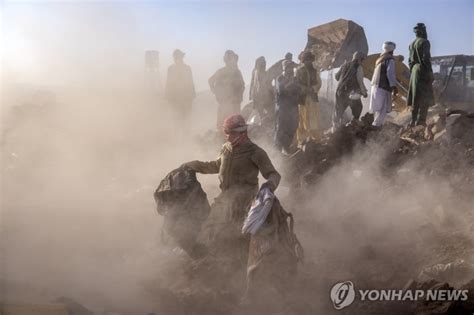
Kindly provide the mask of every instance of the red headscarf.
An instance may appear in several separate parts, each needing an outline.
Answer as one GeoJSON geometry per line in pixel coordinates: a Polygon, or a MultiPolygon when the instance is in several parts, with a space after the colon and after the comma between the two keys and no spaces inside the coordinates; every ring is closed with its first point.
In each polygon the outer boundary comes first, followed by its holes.
{"type": "Polygon", "coordinates": [[[247,125],[244,118],[241,115],[237,114],[236,115],[232,115],[228,117],[224,120],[223,126],[223,130],[226,136],[226,139],[231,143],[232,147],[235,147],[241,145],[249,140],[247,132],[247,125]]]}

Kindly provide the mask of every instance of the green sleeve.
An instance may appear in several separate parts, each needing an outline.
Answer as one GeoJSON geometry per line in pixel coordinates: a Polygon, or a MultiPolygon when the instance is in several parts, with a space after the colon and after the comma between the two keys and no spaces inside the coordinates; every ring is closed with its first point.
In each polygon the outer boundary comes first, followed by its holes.
{"type": "Polygon", "coordinates": [[[223,149],[215,161],[207,161],[205,162],[196,160],[185,163],[184,166],[186,166],[193,170],[193,171],[204,174],[215,174],[219,173],[220,168],[221,164],[221,158],[223,153],[223,149]]]}
{"type": "Polygon", "coordinates": [[[263,177],[269,181],[273,185],[273,189],[276,189],[278,187],[281,177],[274,167],[266,152],[259,147],[253,156],[253,161],[257,166],[263,177]]]}

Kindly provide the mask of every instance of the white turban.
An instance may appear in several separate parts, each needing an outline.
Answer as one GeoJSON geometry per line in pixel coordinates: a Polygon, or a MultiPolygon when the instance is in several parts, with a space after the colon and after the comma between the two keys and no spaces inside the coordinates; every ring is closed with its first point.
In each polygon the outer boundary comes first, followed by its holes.
{"type": "Polygon", "coordinates": [[[393,42],[388,41],[383,43],[383,48],[382,46],[383,51],[387,53],[389,52],[393,52],[395,50],[396,46],[397,45],[393,42]]]}

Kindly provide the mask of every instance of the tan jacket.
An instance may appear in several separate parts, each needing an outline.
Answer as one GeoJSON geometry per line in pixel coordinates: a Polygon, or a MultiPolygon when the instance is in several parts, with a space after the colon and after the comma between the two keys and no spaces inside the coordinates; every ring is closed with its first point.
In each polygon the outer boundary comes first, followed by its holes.
{"type": "Polygon", "coordinates": [[[224,191],[235,186],[243,186],[258,187],[258,173],[260,171],[264,178],[269,181],[273,189],[277,188],[281,178],[280,174],[276,171],[267,154],[264,150],[252,142],[249,141],[233,149],[229,143],[224,144],[217,160],[208,162],[192,161],[185,164],[193,170],[199,173],[208,174],[219,174],[220,188],[224,191]]]}
{"type": "Polygon", "coordinates": [[[313,96],[317,101],[317,94],[320,89],[322,84],[319,71],[317,69],[313,68],[308,69],[305,65],[301,65],[301,66],[297,68],[295,76],[300,86],[303,95],[302,100],[304,100],[308,95],[313,96]]]}

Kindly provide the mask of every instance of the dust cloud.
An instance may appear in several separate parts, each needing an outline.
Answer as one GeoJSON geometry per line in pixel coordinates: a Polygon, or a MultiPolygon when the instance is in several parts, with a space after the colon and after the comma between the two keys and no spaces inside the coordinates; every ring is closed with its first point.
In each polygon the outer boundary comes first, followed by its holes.
{"type": "MultiPolygon", "coordinates": [[[[70,78],[87,73],[82,80],[49,80],[45,72],[33,77],[28,75],[29,69],[20,69],[11,64],[2,71],[2,182],[0,299],[7,302],[40,303],[50,302],[61,296],[71,297],[96,311],[149,312],[157,307],[156,287],[161,278],[170,283],[180,271],[178,262],[187,258],[181,250],[162,244],[160,239],[161,217],[156,213],[152,194],[158,183],[169,171],[190,160],[210,160],[216,157],[220,146],[203,135],[214,126],[216,103],[207,90],[198,92],[190,122],[185,124],[177,122],[160,95],[149,89],[137,54],[129,66],[116,68],[108,74],[107,68],[68,63],[67,58],[60,58],[70,78]]],[[[446,251],[443,256],[434,250],[445,233],[455,232],[467,240],[473,228],[472,212],[473,196],[459,196],[448,178],[439,178],[417,171],[420,161],[407,163],[388,176],[384,171],[384,157],[390,150],[389,144],[372,143],[359,148],[322,176],[313,187],[306,187],[299,198],[289,192],[291,188],[285,180],[294,174],[284,173],[282,185],[277,192],[283,205],[297,217],[295,230],[306,250],[307,262],[301,273],[314,281],[314,288],[298,293],[310,303],[326,305],[330,285],[339,280],[358,280],[365,285],[403,285],[406,279],[417,276],[421,267],[431,263],[445,263],[458,258],[473,259],[472,250],[446,251]]],[[[217,176],[209,175],[199,177],[210,200],[218,193],[217,176]]],[[[282,169],[286,160],[273,151],[271,143],[258,143],[268,150],[278,169],[282,169]]],[[[219,59],[214,67],[195,72],[195,76],[203,78],[210,76],[220,63],[219,59]]],[[[107,65],[121,65],[123,53],[116,56],[107,55],[107,65]]],[[[41,59],[55,64],[61,56],[45,54],[41,59]]],[[[322,305],[309,305],[309,309],[318,309],[322,305]]]]}
{"type": "MultiPolygon", "coordinates": [[[[179,262],[185,259],[185,254],[169,245],[163,245],[160,238],[161,218],[154,210],[153,191],[167,172],[192,159],[210,160],[216,157],[219,146],[205,143],[202,136],[214,123],[214,104],[208,94],[201,93],[195,103],[192,120],[199,122],[189,127],[177,124],[163,102],[158,100],[145,89],[110,89],[57,88],[46,93],[29,88],[18,90],[7,90],[6,95],[16,100],[3,116],[2,165],[2,270],[3,298],[7,301],[45,303],[62,296],[71,297],[95,310],[148,311],[156,306],[158,281],[172,283],[174,275],[179,278],[179,262]]],[[[316,291],[304,291],[316,294],[324,300],[331,284],[339,280],[358,279],[362,282],[398,285],[403,286],[406,279],[416,276],[422,266],[458,258],[469,258],[466,253],[446,252],[442,258],[432,251],[444,231],[457,231],[467,240],[473,222],[465,219],[472,208],[472,197],[460,200],[447,179],[430,177],[417,171],[417,165],[406,165],[388,177],[382,170],[384,156],[390,148],[374,143],[360,148],[326,173],[314,187],[306,187],[300,198],[293,198],[286,180],[293,175],[284,173],[282,185],[277,192],[286,208],[296,215],[296,231],[306,251],[307,263],[301,271],[315,281],[316,291]]],[[[218,191],[216,175],[199,176],[211,202],[218,191]]],[[[268,149],[278,169],[282,169],[285,162],[267,143],[259,143],[268,149]]]]}

